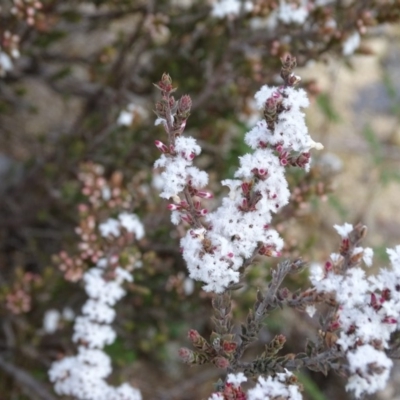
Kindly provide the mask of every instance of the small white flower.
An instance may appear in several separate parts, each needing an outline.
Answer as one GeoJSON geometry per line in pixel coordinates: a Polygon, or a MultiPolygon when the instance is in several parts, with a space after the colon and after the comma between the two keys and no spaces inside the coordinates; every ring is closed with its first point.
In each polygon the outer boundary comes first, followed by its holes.
{"type": "Polygon", "coordinates": [[[347,38],[345,42],[343,42],[343,48],[342,52],[344,56],[348,56],[352,55],[359,46],[360,46],[361,40],[360,34],[358,32],[354,32],[352,35],[347,38]]]}
{"type": "Polygon", "coordinates": [[[234,387],[239,388],[242,383],[247,381],[247,379],[244,374],[245,373],[240,372],[239,373],[233,374],[229,374],[227,378],[227,382],[233,384],[234,387]]]}
{"type": "Polygon", "coordinates": [[[118,217],[122,226],[129,232],[135,233],[136,239],[142,239],[144,236],[144,229],[143,225],[136,214],[126,213],[121,213],[118,217]]]}
{"type": "Polygon", "coordinates": [[[124,110],[122,111],[121,111],[117,121],[117,124],[121,126],[131,126],[132,123],[134,118],[134,114],[133,113],[129,111],[124,110]]]}
{"type": "Polygon", "coordinates": [[[58,325],[61,318],[60,312],[59,311],[54,309],[51,309],[46,311],[44,316],[43,323],[43,328],[45,332],[50,334],[54,333],[58,329],[58,325]]]}
{"type": "Polygon", "coordinates": [[[102,237],[107,237],[110,235],[117,237],[120,235],[120,224],[118,220],[111,218],[108,219],[108,220],[100,224],[99,227],[100,232],[102,237]]]}
{"type": "Polygon", "coordinates": [[[344,239],[348,238],[348,234],[353,230],[353,225],[346,223],[343,225],[334,225],[334,227],[338,234],[344,239]]]}

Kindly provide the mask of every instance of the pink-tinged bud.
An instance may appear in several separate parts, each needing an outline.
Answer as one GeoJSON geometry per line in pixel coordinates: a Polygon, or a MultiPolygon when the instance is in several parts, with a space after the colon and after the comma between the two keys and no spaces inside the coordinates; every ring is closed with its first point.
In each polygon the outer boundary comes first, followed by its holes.
{"type": "Polygon", "coordinates": [[[244,181],[241,185],[242,191],[244,195],[245,193],[245,195],[249,193],[250,189],[250,187],[249,183],[245,182],[244,181]]]}
{"type": "Polygon", "coordinates": [[[195,157],[195,153],[191,152],[193,153],[190,153],[189,158],[191,160],[193,160],[195,157]]]}
{"type": "Polygon", "coordinates": [[[168,147],[162,142],[158,140],[154,140],[156,141],[154,142],[157,148],[163,153],[168,153],[168,147]]]}
{"type": "Polygon", "coordinates": [[[248,203],[247,199],[243,199],[242,202],[242,207],[245,209],[249,208],[248,207],[248,203]]]}
{"type": "Polygon", "coordinates": [[[194,363],[195,359],[195,357],[194,352],[189,349],[185,348],[181,348],[178,352],[179,356],[184,363],[190,364],[194,363]]]}
{"type": "Polygon", "coordinates": [[[201,205],[200,201],[195,200],[193,204],[194,204],[194,208],[197,210],[199,210],[201,206],[201,205]]]}
{"type": "Polygon", "coordinates": [[[190,215],[186,214],[182,215],[181,216],[181,220],[190,224],[193,222],[192,219],[192,217],[190,215]]]}
{"type": "Polygon", "coordinates": [[[224,341],[222,346],[224,351],[227,353],[232,353],[237,347],[237,343],[235,342],[230,342],[224,341]]]}
{"type": "Polygon", "coordinates": [[[174,154],[175,150],[174,144],[173,146],[172,143],[169,147],[170,153],[173,154],[174,154]]]}
{"type": "Polygon", "coordinates": [[[178,209],[179,207],[177,205],[173,204],[168,204],[167,209],[171,211],[179,210],[178,209]]]}
{"type": "Polygon", "coordinates": [[[393,324],[397,324],[397,320],[395,318],[391,317],[385,317],[382,322],[384,323],[393,324]]]}
{"type": "Polygon", "coordinates": [[[275,257],[281,257],[282,255],[283,254],[279,251],[275,251],[275,255],[274,253],[275,257]]]}
{"type": "Polygon", "coordinates": [[[283,146],[282,145],[278,145],[277,147],[276,145],[276,150],[278,153],[282,153],[283,149],[283,146]]]}
{"type": "Polygon", "coordinates": [[[213,198],[213,194],[208,192],[200,191],[199,190],[196,194],[197,196],[202,198],[209,199],[213,198]]]}
{"type": "Polygon", "coordinates": [[[206,209],[202,209],[202,211],[201,209],[199,213],[200,215],[201,216],[206,216],[204,215],[208,214],[208,210],[206,209]]]}
{"type": "Polygon", "coordinates": [[[185,123],[190,114],[190,110],[192,105],[192,102],[190,96],[184,94],[178,102],[178,106],[177,115],[180,119],[185,119],[185,123]]]}
{"type": "Polygon", "coordinates": [[[280,163],[282,166],[286,166],[288,164],[288,160],[286,158],[282,158],[281,160],[280,158],[280,163]]]}
{"type": "Polygon", "coordinates": [[[212,361],[217,368],[224,369],[228,368],[230,364],[228,359],[227,359],[224,357],[215,357],[212,361]]]}
{"type": "Polygon", "coordinates": [[[267,171],[264,169],[259,169],[258,171],[259,175],[262,175],[260,176],[266,175],[267,171]]]}
{"type": "Polygon", "coordinates": [[[259,141],[259,147],[262,148],[266,148],[267,146],[268,145],[264,142],[262,141],[259,141]]]}
{"type": "Polygon", "coordinates": [[[88,206],[85,204],[79,204],[78,207],[79,212],[87,212],[88,210],[88,206]]]}
{"type": "Polygon", "coordinates": [[[391,292],[389,288],[388,290],[387,288],[382,291],[381,295],[384,300],[390,300],[391,296],[391,292]]]}
{"type": "Polygon", "coordinates": [[[332,270],[332,263],[329,261],[328,260],[325,264],[325,271],[328,272],[331,270],[332,270]]]}
{"type": "Polygon", "coordinates": [[[268,228],[269,230],[270,225],[269,224],[265,224],[263,227],[263,229],[267,230],[268,228]]]}
{"type": "Polygon", "coordinates": [[[234,254],[231,252],[226,255],[230,258],[233,258],[234,254]]]}
{"type": "Polygon", "coordinates": [[[281,98],[281,94],[277,91],[275,91],[274,93],[273,91],[272,98],[277,99],[281,98]]]}
{"type": "Polygon", "coordinates": [[[340,328],[341,325],[340,325],[339,321],[334,321],[330,324],[329,329],[330,331],[334,331],[340,328]]]}
{"type": "Polygon", "coordinates": [[[191,342],[197,342],[201,337],[201,335],[196,330],[192,329],[188,331],[188,337],[191,342]]]}

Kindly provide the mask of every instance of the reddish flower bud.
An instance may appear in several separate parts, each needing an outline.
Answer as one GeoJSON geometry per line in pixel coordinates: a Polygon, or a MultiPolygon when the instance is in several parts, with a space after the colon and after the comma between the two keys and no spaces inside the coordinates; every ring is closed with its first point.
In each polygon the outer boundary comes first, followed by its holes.
{"type": "Polygon", "coordinates": [[[189,349],[185,348],[181,348],[178,353],[179,355],[179,356],[184,363],[191,364],[195,362],[195,355],[193,351],[189,349]]]}
{"type": "Polygon", "coordinates": [[[168,147],[162,142],[158,140],[155,140],[155,144],[158,149],[163,153],[168,153],[169,151],[168,152],[168,147]]]}
{"type": "Polygon", "coordinates": [[[213,194],[208,192],[201,191],[197,191],[196,195],[199,197],[207,199],[213,198],[213,194]]]}
{"type": "Polygon", "coordinates": [[[395,318],[391,317],[385,317],[382,322],[384,323],[393,324],[397,324],[397,320],[395,318]]]}
{"type": "Polygon", "coordinates": [[[225,369],[229,367],[230,363],[229,364],[229,360],[224,357],[222,357],[218,356],[220,357],[215,357],[212,361],[217,368],[225,369]]]}
{"type": "Polygon", "coordinates": [[[200,338],[201,340],[201,335],[196,330],[192,329],[188,331],[188,336],[189,340],[193,343],[197,342],[200,338]]]}
{"type": "Polygon", "coordinates": [[[224,341],[222,346],[223,350],[227,353],[232,353],[237,347],[237,343],[235,342],[230,342],[224,341]]]}
{"type": "Polygon", "coordinates": [[[331,270],[332,270],[332,263],[329,261],[328,260],[325,264],[325,271],[328,272],[331,270]]]}

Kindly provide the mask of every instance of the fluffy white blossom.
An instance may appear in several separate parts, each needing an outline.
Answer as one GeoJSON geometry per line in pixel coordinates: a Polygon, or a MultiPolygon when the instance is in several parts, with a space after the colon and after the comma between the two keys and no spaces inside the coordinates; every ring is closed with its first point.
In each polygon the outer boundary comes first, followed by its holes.
{"type": "Polygon", "coordinates": [[[253,9],[253,5],[251,1],[246,1],[242,2],[241,0],[216,0],[213,5],[211,13],[212,16],[220,19],[224,18],[228,16],[234,16],[238,15],[241,11],[243,6],[243,11],[249,12],[253,9]]]}
{"type": "Polygon", "coordinates": [[[6,53],[2,51],[1,46],[0,49],[0,77],[4,77],[5,76],[7,72],[11,71],[13,68],[13,64],[11,59],[9,55],[6,53]]]}
{"type": "Polygon", "coordinates": [[[247,381],[247,379],[244,374],[245,373],[240,372],[236,374],[228,374],[227,381],[227,382],[232,384],[234,387],[238,388],[242,383],[247,381]]]}
{"type": "Polygon", "coordinates": [[[144,235],[144,229],[143,225],[136,214],[126,212],[122,212],[117,218],[110,218],[105,221],[99,225],[99,230],[102,237],[107,237],[111,235],[118,238],[121,234],[121,228],[123,228],[130,232],[135,234],[136,239],[140,240],[144,235]]]}
{"type": "Polygon", "coordinates": [[[117,124],[121,126],[131,126],[135,119],[138,118],[144,118],[147,116],[147,112],[145,108],[137,104],[131,103],[126,107],[126,109],[121,111],[119,115],[117,120],[117,124]]]}
{"type": "Polygon", "coordinates": [[[58,330],[58,325],[61,318],[61,315],[59,311],[54,309],[51,309],[46,311],[43,320],[43,328],[45,332],[50,334],[56,332],[57,328],[58,330]]]}
{"type": "Polygon", "coordinates": [[[351,224],[346,223],[343,225],[334,225],[334,227],[338,234],[344,239],[348,238],[348,234],[353,230],[353,225],[351,224]]]}
{"type": "Polygon", "coordinates": [[[99,225],[99,229],[102,236],[105,237],[112,235],[116,237],[118,237],[120,233],[120,224],[118,220],[111,218],[109,218],[109,219],[99,225]]]}
{"type": "Polygon", "coordinates": [[[309,14],[309,0],[301,0],[300,4],[295,4],[291,1],[287,2],[283,0],[280,0],[279,4],[278,13],[278,18],[283,22],[287,24],[294,23],[299,25],[303,24],[306,20],[309,14]]]}
{"type": "Polygon", "coordinates": [[[286,370],[287,371],[283,373],[279,373],[274,377],[269,376],[266,378],[260,376],[256,386],[248,391],[248,400],[271,400],[275,399],[280,398],[287,400],[301,400],[302,398],[298,385],[290,384],[285,383],[293,374],[286,370]]]}
{"type": "MultiPolygon", "coordinates": [[[[99,259],[97,266],[87,271],[84,275],[85,290],[89,298],[82,308],[82,315],[76,318],[74,326],[73,341],[79,344],[77,355],[64,358],[53,363],[49,371],[50,381],[54,383],[54,388],[57,394],[62,395],[72,396],[79,400],[141,400],[141,392],[125,383],[117,387],[110,386],[105,380],[112,371],[110,358],[102,350],[105,345],[112,344],[116,337],[116,333],[109,324],[114,320],[116,312],[112,307],[126,293],[121,286],[125,281],[132,281],[132,276],[124,269],[120,267],[114,268],[114,279],[106,279],[104,275],[107,264],[107,259],[99,259]]],[[[120,224],[129,231],[134,231],[137,237],[142,237],[144,233],[142,225],[135,215],[125,213],[120,215],[118,220],[107,221],[107,228],[102,227],[108,234],[110,226],[115,227],[118,223],[118,233],[120,224]]]]}
{"type": "Polygon", "coordinates": [[[342,46],[342,52],[344,56],[349,56],[353,54],[359,47],[361,42],[361,38],[359,32],[355,32],[351,35],[343,42],[342,46]]]}
{"type": "Polygon", "coordinates": [[[384,352],[377,350],[370,345],[364,345],[357,347],[356,351],[350,351],[347,355],[351,374],[345,389],[353,391],[356,397],[359,397],[365,393],[371,394],[383,389],[385,387],[389,377],[390,370],[393,364],[392,360],[388,358],[384,352]]]}
{"type": "Polygon", "coordinates": [[[135,234],[136,238],[136,239],[141,240],[144,236],[144,228],[137,215],[130,213],[123,212],[117,217],[120,221],[121,226],[125,228],[128,232],[131,232],[135,234]]]}

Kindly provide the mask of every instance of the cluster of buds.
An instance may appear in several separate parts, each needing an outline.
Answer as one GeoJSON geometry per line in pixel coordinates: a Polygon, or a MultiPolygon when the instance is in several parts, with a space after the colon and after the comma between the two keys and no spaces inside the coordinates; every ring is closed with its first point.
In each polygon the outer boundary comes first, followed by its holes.
{"type": "Polygon", "coordinates": [[[13,284],[3,288],[0,294],[0,298],[8,311],[14,314],[19,314],[28,312],[31,310],[32,302],[32,291],[40,286],[41,282],[41,278],[40,277],[29,272],[24,272],[21,270],[17,270],[15,280],[13,284]]]}
{"type": "MultiPolygon", "coordinates": [[[[103,257],[110,258],[114,254],[123,255],[125,265],[133,265],[138,255],[132,248],[127,249],[134,239],[134,233],[125,228],[123,223],[113,220],[100,224],[110,212],[115,213],[130,209],[132,205],[132,196],[124,185],[122,172],[114,172],[108,181],[104,176],[104,168],[98,164],[88,163],[81,166],[79,177],[82,184],[82,194],[88,199],[88,204],[82,204],[78,205],[79,215],[79,225],[75,230],[79,236],[78,253],[72,256],[64,251],[53,257],[54,262],[58,264],[59,268],[64,274],[65,279],[71,281],[77,281],[81,279],[83,274],[89,267],[94,265],[103,257]]],[[[120,219],[127,215],[122,212],[120,219]]]]}
{"type": "Polygon", "coordinates": [[[18,35],[14,34],[7,30],[1,34],[0,30],[0,77],[4,77],[8,71],[11,71],[13,67],[13,59],[17,59],[20,55],[19,50],[19,43],[20,39],[18,35]]]}
{"type": "Polygon", "coordinates": [[[185,348],[181,348],[179,351],[179,355],[183,362],[190,364],[197,364],[199,365],[207,363],[213,363],[217,368],[226,369],[229,367],[230,363],[234,356],[237,344],[234,340],[234,334],[229,334],[221,335],[214,332],[210,335],[210,340],[208,341],[195,330],[190,330],[188,333],[188,337],[196,351],[185,348]]]}
{"type": "Polygon", "coordinates": [[[192,103],[190,96],[184,94],[177,102],[171,94],[177,89],[172,87],[172,80],[168,74],[164,73],[159,83],[154,85],[161,91],[162,99],[156,103],[156,108],[155,113],[159,119],[158,121],[163,123],[169,136],[170,143],[173,147],[176,137],[181,135],[185,129],[187,120],[190,114],[192,103]]]}
{"type": "Polygon", "coordinates": [[[306,176],[299,182],[295,186],[292,191],[290,205],[289,205],[294,211],[299,210],[306,210],[309,208],[311,197],[317,196],[324,201],[327,199],[327,195],[332,191],[332,185],[331,187],[330,177],[321,175],[319,170],[312,167],[310,173],[306,176]]]}
{"type": "Polygon", "coordinates": [[[14,0],[14,5],[11,10],[11,13],[18,17],[20,20],[25,20],[27,24],[33,26],[38,18],[39,11],[43,8],[43,4],[37,0],[14,0]]]}

